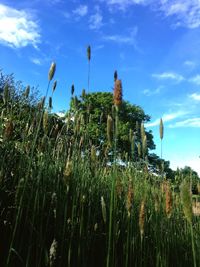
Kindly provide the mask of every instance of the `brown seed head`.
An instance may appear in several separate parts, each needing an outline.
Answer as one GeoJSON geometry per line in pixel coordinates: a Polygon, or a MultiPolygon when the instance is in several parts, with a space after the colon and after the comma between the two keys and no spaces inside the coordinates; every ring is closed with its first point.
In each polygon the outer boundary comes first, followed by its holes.
{"type": "Polygon", "coordinates": [[[112,139],[113,125],[113,120],[111,116],[109,115],[108,114],[107,121],[107,133],[108,143],[111,147],[112,143],[112,139]]]}
{"type": "Polygon", "coordinates": [[[165,209],[166,207],[166,213],[168,218],[170,218],[172,210],[172,194],[170,186],[168,182],[167,181],[166,188],[166,192],[165,197],[166,195],[165,199],[166,203],[165,209]]]}
{"type": "Polygon", "coordinates": [[[14,128],[13,122],[10,120],[7,122],[6,121],[4,133],[4,136],[6,139],[10,139],[12,137],[14,128]]]}
{"type": "Polygon", "coordinates": [[[134,193],[132,184],[129,184],[128,191],[127,195],[126,206],[128,213],[129,217],[130,215],[130,214],[133,202],[134,197],[134,193]]]}
{"type": "Polygon", "coordinates": [[[117,80],[115,81],[114,96],[114,104],[116,107],[120,107],[122,103],[122,84],[121,80],[117,80]]]}

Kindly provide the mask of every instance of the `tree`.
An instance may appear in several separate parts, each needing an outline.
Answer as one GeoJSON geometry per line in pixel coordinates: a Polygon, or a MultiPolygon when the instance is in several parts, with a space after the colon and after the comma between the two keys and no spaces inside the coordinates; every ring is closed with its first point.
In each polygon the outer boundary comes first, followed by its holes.
{"type": "MultiPolygon", "coordinates": [[[[96,146],[101,151],[103,147],[108,146],[107,134],[107,118],[109,114],[114,122],[115,118],[113,107],[113,97],[112,93],[101,92],[87,94],[83,93],[79,98],[75,97],[71,100],[69,113],[72,117],[78,114],[82,116],[87,125],[85,129],[86,129],[89,136],[90,143],[96,146]]],[[[118,116],[119,118],[118,127],[117,150],[118,154],[122,152],[121,159],[125,156],[123,152],[127,153],[131,157],[138,157],[137,147],[140,142],[141,144],[141,135],[140,131],[141,123],[149,122],[150,116],[146,114],[142,108],[136,105],[131,104],[127,101],[122,101],[122,104],[119,110],[118,116]],[[130,136],[134,136],[134,152],[131,148],[131,141],[130,136]]],[[[145,131],[147,138],[147,148],[150,150],[155,148],[152,131],[145,131]]]]}
{"type": "Polygon", "coordinates": [[[170,167],[170,162],[160,158],[159,156],[154,153],[151,154],[150,153],[148,157],[149,163],[152,167],[152,172],[157,172],[158,170],[160,174],[161,173],[164,172],[167,179],[174,180],[175,174],[175,173],[170,167]]]}

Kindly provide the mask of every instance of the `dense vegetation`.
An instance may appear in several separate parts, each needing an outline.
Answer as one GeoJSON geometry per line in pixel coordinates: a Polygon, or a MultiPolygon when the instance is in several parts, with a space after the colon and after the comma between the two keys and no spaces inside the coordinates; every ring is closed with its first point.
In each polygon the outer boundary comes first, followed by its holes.
{"type": "MultiPolygon", "coordinates": [[[[198,252],[200,248],[200,227],[198,195],[192,197],[192,193],[199,193],[198,175],[189,168],[173,172],[169,172],[169,163],[149,152],[154,146],[152,133],[145,130],[143,123],[151,118],[141,108],[122,100],[121,84],[115,75],[114,106],[112,95],[108,93],[86,94],[84,91],[81,98],[74,96],[74,87],[72,87],[72,96],[70,109],[62,119],[52,112],[52,96],[46,104],[46,97],[39,100],[34,96],[30,96],[30,87],[25,88],[20,84],[16,85],[14,81],[1,76],[0,89],[2,93],[0,100],[0,108],[1,112],[0,125],[0,227],[1,242],[0,266],[25,266],[29,267],[60,266],[158,266],[200,266],[200,257],[198,252]],[[148,167],[153,165],[153,170],[148,167]]],[[[48,78],[47,95],[55,72],[55,64],[51,65],[48,78]]],[[[53,91],[56,90],[56,82],[53,82],[53,91]]]]}

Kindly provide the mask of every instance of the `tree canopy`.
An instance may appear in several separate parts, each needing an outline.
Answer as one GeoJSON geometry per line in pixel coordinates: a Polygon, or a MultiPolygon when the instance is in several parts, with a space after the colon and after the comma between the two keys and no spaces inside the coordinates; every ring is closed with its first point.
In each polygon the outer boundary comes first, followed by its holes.
{"type": "MultiPolygon", "coordinates": [[[[113,107],[113,97],[112,93],[104,92],[96,92],[87,94],[83,93],[79,98],[75,97],[71,99],[70,108],[69,114],[70,113],[72,117],[76,114],[82,115],[85,123],[87,122],[87,131],[90,137],[90,141],[100,149],[104,146],[108,146],[107,133],[107,118],[109,114],[114,122],[115,118],[113,107]]],[[[127,101],[122,101],[118,114],[118,128],[117,149],[118,153],[126,152],[130,156],[132,151],[134,155],[131,155],[137,157],[138,153],[137,148],[139,143],[141,143],[141,134],[140,130],[141,124],[150,121],[150,116],[146,114],[140,106],[131,104],[127,101]],[[135,138],[134,143],[134,151],[131,150],[131,142],[133,142],[130,137],[134,135],[135,138]]],[[[145,130],[147,138],[147,145],[149,151],[155,148],[152,132],[145,130]]]]}

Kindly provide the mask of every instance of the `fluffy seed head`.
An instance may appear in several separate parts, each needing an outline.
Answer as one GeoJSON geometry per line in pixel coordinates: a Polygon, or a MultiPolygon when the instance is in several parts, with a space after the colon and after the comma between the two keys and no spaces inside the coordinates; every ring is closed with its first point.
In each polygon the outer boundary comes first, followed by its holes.
{"type": "Polygon", "coordinates": [[[147,150],[147,138],[145,133],[142,140],[142,146],[143,156],[145,157],[147,150]]]}
{"type": "Polygon", "coordinates": [[[161,141],[163,139],[164,131],[164,127],[163,122],[161,117],[160,122],[159,130],[160,136],[161,141]]]}
{"type": "Polygon", "coordinates": [[[56,70],[56,63],[54,62],[52,62],[49,70],[48,77],[48,79],[50,82],[53,78],[56,70]]]}
{"type": "Polygon", "coordinates": [[[45,133],[49,132],[48,131],[48,113],[49,112],[45,111],[43,117],[43,128],[45,133]]]}
{"type": "Polygon", "coordinates": [[[50,267],[56,266],[55,265],[57,251],[57,247],[58,245],[56,240],[54,239],[51,245],[49,253],[49,257],[50,267]]]}
{"type": "Polygon", "coordinates": [[[145,132],[144,123],[141,123],[141,129],[140,127],[141,133],[141,140],[143,140],[145,135],[145,132]]]}
{"type": "Polygon", "coordinates": [[[122,84],[121,80],[117,80],[115,81],[114,94],[114,104],[116,107],[120,107],[122,103],[122,84]]]}

